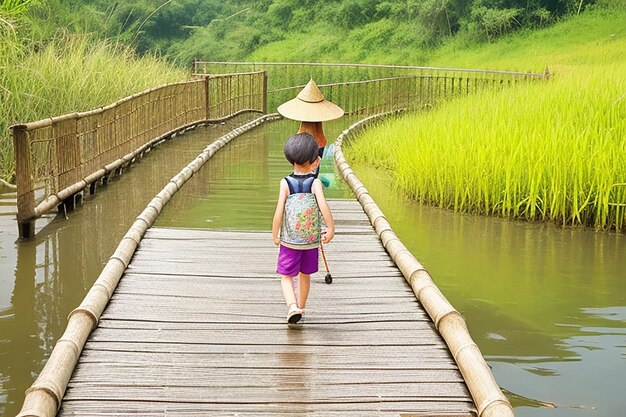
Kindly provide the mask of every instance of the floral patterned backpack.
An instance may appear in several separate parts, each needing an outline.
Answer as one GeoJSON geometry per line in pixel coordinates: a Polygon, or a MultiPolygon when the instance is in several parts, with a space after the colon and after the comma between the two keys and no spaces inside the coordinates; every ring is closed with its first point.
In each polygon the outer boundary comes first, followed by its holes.
{"type": "Polygon", "coordinates": [[[281,240],[284,245],[296,249],[308,249],[318,247],[320,241],[321,225],[321,218],[316,198],[311,189],[315,178],[313,174],[299,176],[294,174],[285,177],[290,193],[286,201],[282,226],[281,231],[281,240]]]}

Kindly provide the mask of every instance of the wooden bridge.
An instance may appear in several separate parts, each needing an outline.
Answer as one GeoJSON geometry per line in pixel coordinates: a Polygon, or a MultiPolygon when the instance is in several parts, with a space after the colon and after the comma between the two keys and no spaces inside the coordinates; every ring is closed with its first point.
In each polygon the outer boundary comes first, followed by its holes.
{"type": "Polygon", "coordinates": [[[334,201],[330,204],[337,221],[338,235],[327,251],[335,279],[333,285],[325,285],[322,273],[313,278],[312,293],[302,330],[289,330],[285,324],[286,309],[275,270],[277,250],[269,232],[261,233],[152,228],[145,235],[96,329],[86,344],[63,400],[60,415],[115,415],[135,413],[151,415],[350,416],[446,415],[469,416],[476,410],[459,370],[446,346],[378,238],[357,201],[334,201]]]}
{"type": "MultiPolygon", "coordinates": [[[[334,164],[354,193],[355,201],[331,201],[338,233],[328,252],[335,282],[330,286],[315,278],[303,329],[290,331],[284,323],[285,309],[275,271],[276,250],[268,233],[232,232],[150,228],[166,203],[217,151],[240,134],[278,116],[265,115],[216,140],[175,176],[138,216],[80,306],[71,313],[66,331],[58,342],[41,374],[28,391],[20,416],[87,415],[275,415],[512,416],[512,410],[467,330],[462,316],[447,302],[423,267],[398,239],[385,217],[346,162],[341,150],[342,139],[364,126],[371,118],[356,123],[336,140],[334,164]]],[[[265,71],[204,76],[198,80],[151,90],[102,109],[12,127],[16,154],[19,232],[24,239],[32,235],[35,218],[55,207],[71,208],[77,196],[92,191],[110,175],[137,158],[157,142],[211,120],[251,110],[265,112],[281,94],[291,94],[299,87],[276,87],[270,92],[265,71]]],[[[503,85],[502,80],[538,78],[538,74],[523,77],[515,73],[454,73],[441,75],[441,68],[427,72],[422,68],[416,73],[322,85],[325,95],[352,114],[366,115],[428,105],[450,95],[468,94],[477,89],[503,85]]]]}

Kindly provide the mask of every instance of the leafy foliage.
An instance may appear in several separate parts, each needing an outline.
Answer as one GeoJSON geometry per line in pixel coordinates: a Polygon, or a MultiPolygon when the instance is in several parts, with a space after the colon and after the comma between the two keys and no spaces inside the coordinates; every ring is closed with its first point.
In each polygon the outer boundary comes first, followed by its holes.
{"type": "MultiPolygon", "coordinates": [[[[285,57],[291,56],[295,40],[309,38],[322,41],[322,45],[307,42],[316,60],[340,59],[349,56],[369,60],[387,55],[380,51],[355,48],[386,48],[406,55],[406,59],[394,58],[395,63],[408,63],[407,59],[423,55],[425,51],[458,35],[478,41],[492,41],[522,28],[546,26],[565,15],[579,13],[594,3],[618,3],[623,0],[324,0],[131,0],[111,2],[106,0],[11,0],[2,4],[38,4],[28,13],[36,18],[35,32],[43,39],[52,37],[60,26],[72,32],[88,32],[130,44],[140,53],[156,52],[186,66],[194,59],[213,60],[241,60],[256,56],[279,56],[286,41],[292,49],[282,51],[285,57]],[[333,46],[324,41],[325,37],[333,40],[333,46]],[[323,50],[330,50],[330,56],[324,54],[323,50]]],[[[0,20],[4,16],[0,8],[0,20]]],[[[297,45],[295,49],[306,49],[297,45]]],[[[313,55],[304,51],[305,56],[313,55]]]]}

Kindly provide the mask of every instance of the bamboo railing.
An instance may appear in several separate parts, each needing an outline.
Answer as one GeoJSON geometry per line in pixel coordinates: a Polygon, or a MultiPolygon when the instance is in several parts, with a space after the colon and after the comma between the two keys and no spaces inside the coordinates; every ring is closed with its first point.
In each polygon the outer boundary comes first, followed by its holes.
{"type": "Polygon", "coordinates": [[[469,333],[463,317],[449,302],[437,287],[427,271],[398,238],[385,216],[370,195],[367,189],[352,170],[342,152],[342,142],[372,121],[386,114],[380,114],[364,119],[352,125],[337,138],[334,148],[335,165],[363,208],[385,248],[396,264],[411,287],[416,297],[426,310],[448,347],[461,372],[477,408],[479,417],[514,417],[512,406],[497,384],[490,369],[469,333]]]}
{"type": "Polygon", "coordinates": [[[343,108],[347,114],[356,114],[364,116],[401,109],[418,109],[435,105],[439,102],[461,95],[471,94],[487,88],[499,88],[521,82],[549,78],[550,73],[530,73],[505,71],[426,67],[355,64],[270,63],[264,62],[251,63],[239,62],[211,62],[195,61],[191,72],[196,76],[202,76],[208,73],[262,70],[268,72],[268,86],[267,109],[271,112],[275,111],[280,104],[294,97],[306,84],[310,78],[314,78],[327,99],[343,108]]]}
{"type": "Polygon", "coordinates": [[[207,75],[197,79],[161,86],[130,96],[108,106],[82,113],[75,113],[11,127],[15,151],[18,218],[20,237],[27,238],[34,235],[34,221],[88,186],[141,155],[153,145],[178,132],[213,119],[220,119],[244,110],[266,112],[266,74],[261,71],[235,74],[207,75]]]}
{"type": "MultiPolygon", "coordinates": [[[[473,69],[433,67],[358,64],[326,63],[246,62],[220,62],[194,61],[191,74],[198,76],[228,72],[253,71],[264,70],[268,75],[268,111],[275,112],[278,105],[291,98],[313,77],[318,85],[333,85],[365,81],[372,82],[370,92],[378,94],[391,84],[382,80],[396,79],[405,81],[397,81],[396,86],[402,90],[404,82],[414,86],[412,93],[419,91],[419,96],[423,99],[437,100],[449,98],[455,95],[475,92],[483,88],[503,86],[525,81],[544,79],[550,76],[549,72],[539,73],[473,69]],[[386,84],[385,88],[379,88],[386,84]]],[[[327,91],[322,90],[327,98],[346,110],[346,102],[355,102],[351,94],[334,94],[331,99],[327,91]]],[[[371,114],[393,109],[382,106],[371,114]]]]}

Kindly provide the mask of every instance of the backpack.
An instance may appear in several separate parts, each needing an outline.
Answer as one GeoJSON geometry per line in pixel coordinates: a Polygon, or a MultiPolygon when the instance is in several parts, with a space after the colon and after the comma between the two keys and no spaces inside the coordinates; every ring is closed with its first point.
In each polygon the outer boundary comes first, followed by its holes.
{"type": "Polygon", "coordinates": [[[300,177],[289,176],[285,177],[290,193],[286,200],[283,220],[283,224],[281,230],[281,241],[289,246],[293,246],[303,249],[313,248],[319,245],[321,229],[321,218],[316,198],[311,189],[315,178],[312,174],[306,176],[300,177]]]}

